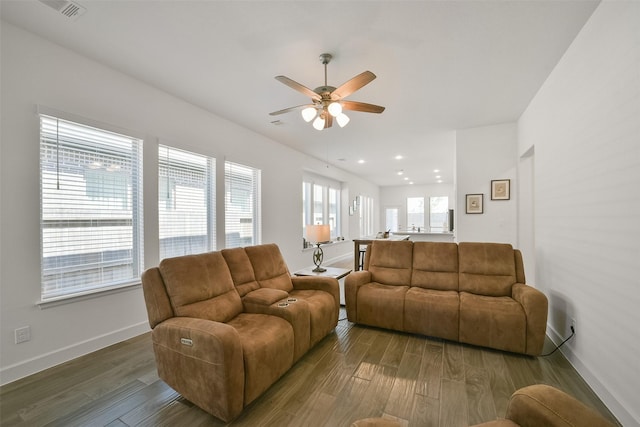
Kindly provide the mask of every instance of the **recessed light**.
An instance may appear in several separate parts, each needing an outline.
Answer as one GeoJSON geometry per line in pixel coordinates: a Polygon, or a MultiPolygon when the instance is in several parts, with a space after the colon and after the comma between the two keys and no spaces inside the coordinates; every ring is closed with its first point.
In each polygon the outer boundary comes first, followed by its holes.
{"type": "Polygon", "coordinates": [[[437,180],[437,183],[441,183],[444,181],[441,180],[437,180]]]}
{"type": "Polygon", "coordinates": [[[409,177],[404,177],[404,180],[407,181],[409,180],[409,177]]]}
{"type": "Polygon", "coordinates": [[[408,183],[411,185],[412,185],[415,183],[412,181],[408,183]]]}
{"type": "Polygon", "coordinates": [[[361,159],[360,159],[356,162],[360,164],[366,163],[365,162],[365,160],[361,159]]]}
{"type": "Polygon", "coordinates": [[[438,175],[434,178],[439,179],[442,177],[439,175],[438,175]]]}
{"type": "Polygon", "coordinates": [[[403,159],[403,156],[401,155],[396,155],[395,158],[397,160],[403,159]]]}
{"type": "Polygon", "coordinates": [[[397,175],[403,175],[404,174],[403,170],[399,170],[397,173],[397,175]]]}
{"type": "Polygon", "coordinates": [[[434,169],[434,171],[432,172],[437,173],[441,171],[438,169],[434,169]]]}

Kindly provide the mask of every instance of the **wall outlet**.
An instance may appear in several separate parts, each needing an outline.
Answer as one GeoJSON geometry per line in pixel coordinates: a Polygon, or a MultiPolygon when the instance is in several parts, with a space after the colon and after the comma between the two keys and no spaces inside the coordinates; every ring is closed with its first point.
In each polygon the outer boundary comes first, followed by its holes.
{"type": "Polygon", "coordinates": [[[18,344],[25,342],[30,341],[31,337],[31,335],[30,326],[26,326],[24,327],[18,328],[14,330],[15,338],[15,343],[18,344]]]}

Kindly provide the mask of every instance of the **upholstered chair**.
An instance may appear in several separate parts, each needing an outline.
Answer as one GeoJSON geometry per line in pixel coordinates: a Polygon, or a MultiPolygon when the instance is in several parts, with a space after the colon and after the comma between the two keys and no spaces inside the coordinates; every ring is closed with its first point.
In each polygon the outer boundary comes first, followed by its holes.
{"type": "Polygon", "coordinates": [[[229,421],[238,416],[243,409],[270,386],[292,366],[294,354],[294,333],[291,323],[281,317],[243,311],[243,304],[234,284],[228,267],[220,251],[163,260],[158,267],[148,269],[141,276],[158,372],[161,379],[191,402],[224,421],[229,421]]]}

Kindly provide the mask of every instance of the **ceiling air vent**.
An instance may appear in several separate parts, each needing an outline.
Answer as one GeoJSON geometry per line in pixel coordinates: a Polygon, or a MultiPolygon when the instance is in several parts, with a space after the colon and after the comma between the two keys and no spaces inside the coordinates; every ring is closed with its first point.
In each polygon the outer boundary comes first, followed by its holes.
{"type": "Polygon", "coordinates": [[[82,15],[86,12],[86,8],[72,1],[64,0],[38,0],[42,3],[52,8],[68,18],[76,19],[82,15]]]}

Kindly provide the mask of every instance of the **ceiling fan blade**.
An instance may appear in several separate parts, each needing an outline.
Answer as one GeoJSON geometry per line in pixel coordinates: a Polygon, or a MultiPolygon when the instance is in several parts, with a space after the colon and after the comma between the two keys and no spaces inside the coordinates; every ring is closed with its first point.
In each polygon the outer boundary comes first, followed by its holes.
{"type": "Polygon", "coordinates": [[[280,110],[269,113],[269,115],[273,116],[282,114],[297,110],[300,110],[309,107],[316,107],[312,104],[306,104],[302,105],[296,106],[280,110]]]}
{"type": "Polygon", "coordinates": [[[346,97],[364,86],[369,83],[376,78],[376,75],[369,71],[364,71],[364,72],[356,76],[350,80],[343,84],[337,88],[331,93],[331,99],[336,100],[346,97]]]}
{"type": "Polygon", "coordinates": [[[319,95],[312,90],[301,84],[296,82],[285,76],[276,76],[275,79],[288,86],[293,89],[298,91],[314,100],[319,100],[321,99],[320,95],[319,95]]]}
{"type": "Polygon", "coordinates": [[[343,109],[353,111],[357,111],[371,113],[382,113],[385,109],[385,107],[361,102],[344,100],[340,102],[343,109]]]}

